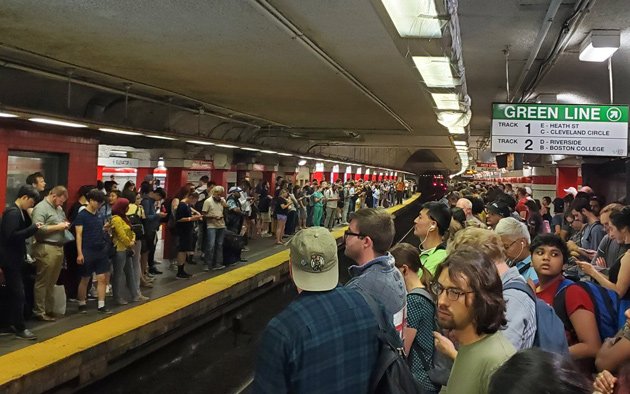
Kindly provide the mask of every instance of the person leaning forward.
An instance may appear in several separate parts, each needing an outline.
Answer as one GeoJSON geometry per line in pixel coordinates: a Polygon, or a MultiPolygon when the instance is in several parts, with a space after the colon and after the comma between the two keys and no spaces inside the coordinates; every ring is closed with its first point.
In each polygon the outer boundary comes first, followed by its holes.
{"type": "Polygon", "coordinates": [[[25,294],[22,274],[26,259],[26,239],[32,236],[41,227],[42,223],[33,223],[27,211],[32,208],[39,197],[38,191],[32,185],[25,185],[19,189],[17,198],[12,206],[8,207],[3,213],[0,231],[0,248],[2,256],[0,262],[4,275],[9,296],[9,323],[18,338],[33,340],[37,339],[35,335],[26,328],[24,321],[24,312],[25,294]]]}
{"type": "Polygon", "coordinates": [[[36,223],[42,223],[42,227],[35,233],[35,243],[33,247],[33,256],[36,268],[36,277],[34,289],[34,308],[33,312],[36,318],[43,321],[54,321],[52,310],[54,303],[53,291],[61,270],[63,259],[63,245],[73,239],[68,239],[66,232],[70,225],[65,216],[62,206],[68,198],[67,189],[63,186],[56,186],[50,192],[48,196],[35,206],[32,215],[32,220],[36,223]]]}

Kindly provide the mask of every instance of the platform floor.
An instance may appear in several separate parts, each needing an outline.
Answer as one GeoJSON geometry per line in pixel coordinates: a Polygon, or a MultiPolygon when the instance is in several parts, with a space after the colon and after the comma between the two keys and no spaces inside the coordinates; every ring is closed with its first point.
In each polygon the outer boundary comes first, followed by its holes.
{"type": "MultiPolygon", "coordinates": [[[[200,261],[200,257],[195,256],[196,265],[186,264],[186,271],[193,275],[189,280],[180,280],[175,278],[176,271],[170,267],[169,262],[156,259],[159,263],[157,267],[164,274],[156,275],[153,288],[142,288],[142,294],[153,300],[176,292],[192,285],[250,264],[254,264],[262,259],[287,249],[287,246],[275,245],[275,238],[261,238],[250,240],[248,246],[250,250],[241,254],[248,262],[242,262],[218,271],[203,272],[204,265],[200,261]]],[[[96,300],[88,300],[88,314],[78,314],[78,302],[67,302],[66,315],[53,322],[43,322],[35,320],[27,321],[27,326],[38,338],[37,342],[19,339],[12,335],[0,336],[0,356],[59,335],[68,331],[111,316],[99,314],[96,310],[96,300]]],[[[109,296],[105,300],[109,309],[115,314],[132,308],[148,301],[140,303],[131,303],[123,306],[115,305],[113,297],[109,296]]],[[[159,239],[155,256],[162,256],[163,241],[159,239]]]]}

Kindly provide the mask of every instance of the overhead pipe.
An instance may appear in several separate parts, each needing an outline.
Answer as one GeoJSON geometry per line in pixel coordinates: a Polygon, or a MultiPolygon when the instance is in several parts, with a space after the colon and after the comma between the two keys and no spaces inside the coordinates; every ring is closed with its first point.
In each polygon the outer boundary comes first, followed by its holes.
{"type": "MultiPolygon", "coordinates": [[[[166,106],[170,106],[179,110],[198,114],[198,109],[188,107],[181,105],[169,103],[153,98],[135,93],[128,93],[126,89],[120,89],[93,82],[91,82],[75,78],[71,80],[73,84],[93,88],[105,92],[117,94],[124,96],[147,102],[166,106]]],[[[55,80],[68,81],[68,76],[4,60],[0,60],[0,66],[55,80]]],[[[274,124],[280,126],[284,125],[251,115],[245,114],[198,100],[190,97],[151,86],[147,85],[142,85],[149,88],[163,91],[172,96],[177,97],[210,107],[219,108],[227,112],[231,112],[237,115],[259,120],[270,124],[274,124]]],[[[216,113],[217,112],[205,112],[206,115],[222,119],[256,128],[262,127],[253,123],[233,118],[229,116],[216,113]]],[[[133,83],[137,86],[143,84],[133,83]]]]}
{"type": "Polygon", "coordinates": [[[542,80],[555,64],[558,59],[560,54],[563,53],[577,29],[595,4],[597,0],[583,0],[576,4],[573,15],[566,21],[560,34],[560,41],[542,65],[539,72],[521,96],[520,100],[522,101],[526,100],[531,93],[536,87],[538,83],[542,80]],[[566,29],[566,34],[563,34],[566,29]]]}
{"type": "MultiPolygon", "coordinates": [[[[512,96],[512,101],[517,97],[519,97],[519,92],[521,89],[526,77],[529,73],[533,64],[536,59],[545,40],[552,25],[563,0],[552,0],[548,8],[542,24],[528,58],[519,76],[515,85],[514,93],[512,96]]],[[[508,96],[509,98],[509,91],[508,96]]]]}
{"type": "Polygon", "coordinates": [[[409,132],[413,132],[413,128],[404,121],[399,115],[353,75],[334,59],[330,56],[313,41],[296,25],[266,0],[253,0],[253,3],[257,5],[264,11],[268,13],[279,26],[283,28],[315,55],[320,58],[336,72],[346,79],[367,97],[387,113],[409,132]]]}

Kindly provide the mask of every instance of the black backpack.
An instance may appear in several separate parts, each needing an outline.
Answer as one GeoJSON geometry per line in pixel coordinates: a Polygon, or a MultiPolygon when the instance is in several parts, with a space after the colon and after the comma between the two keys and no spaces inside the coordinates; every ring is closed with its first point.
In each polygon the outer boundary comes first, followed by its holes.
{"type": "Polygon", "coordinates": [[[378,337],[379,341],[379,353],[375,367],[371,375],[369,389],[369,393],[387,394],[391,393],[402,394],[422,394],[424,391],[413,375],[405,358],[403,344],[401,339],[392,324],[391,319],[387,319],[384,315],[382,309],[370,295],[360,292],[372,311],[378,323],[379,327],[378,337]]]}
{"type": "Polygon", "coordinates": [[[144,229],[142,218],[138,215],[138,210],[139,212],[140,207],[136,205],[136,209],[135,213],[132,214],[127,216],[130,222],[132,231],[134,232],[136,236],[136,240],[139,240],[143,238],[145,234],[144,229]]]}

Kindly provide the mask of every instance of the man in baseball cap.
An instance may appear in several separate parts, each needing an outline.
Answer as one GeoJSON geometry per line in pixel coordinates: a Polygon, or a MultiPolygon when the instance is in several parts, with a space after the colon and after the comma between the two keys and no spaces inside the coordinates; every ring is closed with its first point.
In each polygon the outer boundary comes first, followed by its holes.
{"type": "Polygon", "coordinates": [[[505,202],[501,201],[494,201],[486,206],[487,211],[486,224],[494,230],[499,221],[504,218],[511,216],[511,212],[509,206],[505,202]]]}
{"type": "Polygon", "coordinates": [[[339,272],[336,241],[325,227],[311,227],[298,232],[289,243],[290,249],[289,266],[292,279],[298,290],[299,295],[287,308],[271,320],[263,333],[259,350],[252,393],[298,393],[315,391],[324,393],[343,392],[368,392],[372,370],[378,356],[378,323],[365,299],[357,290],[337,285],[339,272]],[[331,379],[330,371],[335,371],[336,376],[343,376],[343,379],[331,379]]]}
{"type": "Polygon", "coordinates": [[[290,248],[290,266],[292,278],[297,288],[303,291],[327,291],[331,290],[337,286],[339,276],[337,252],[337,245],[335,240],[325,228],[317,227],[313,227],[300,232],[293,237],[289,244],[290,248]]]}

